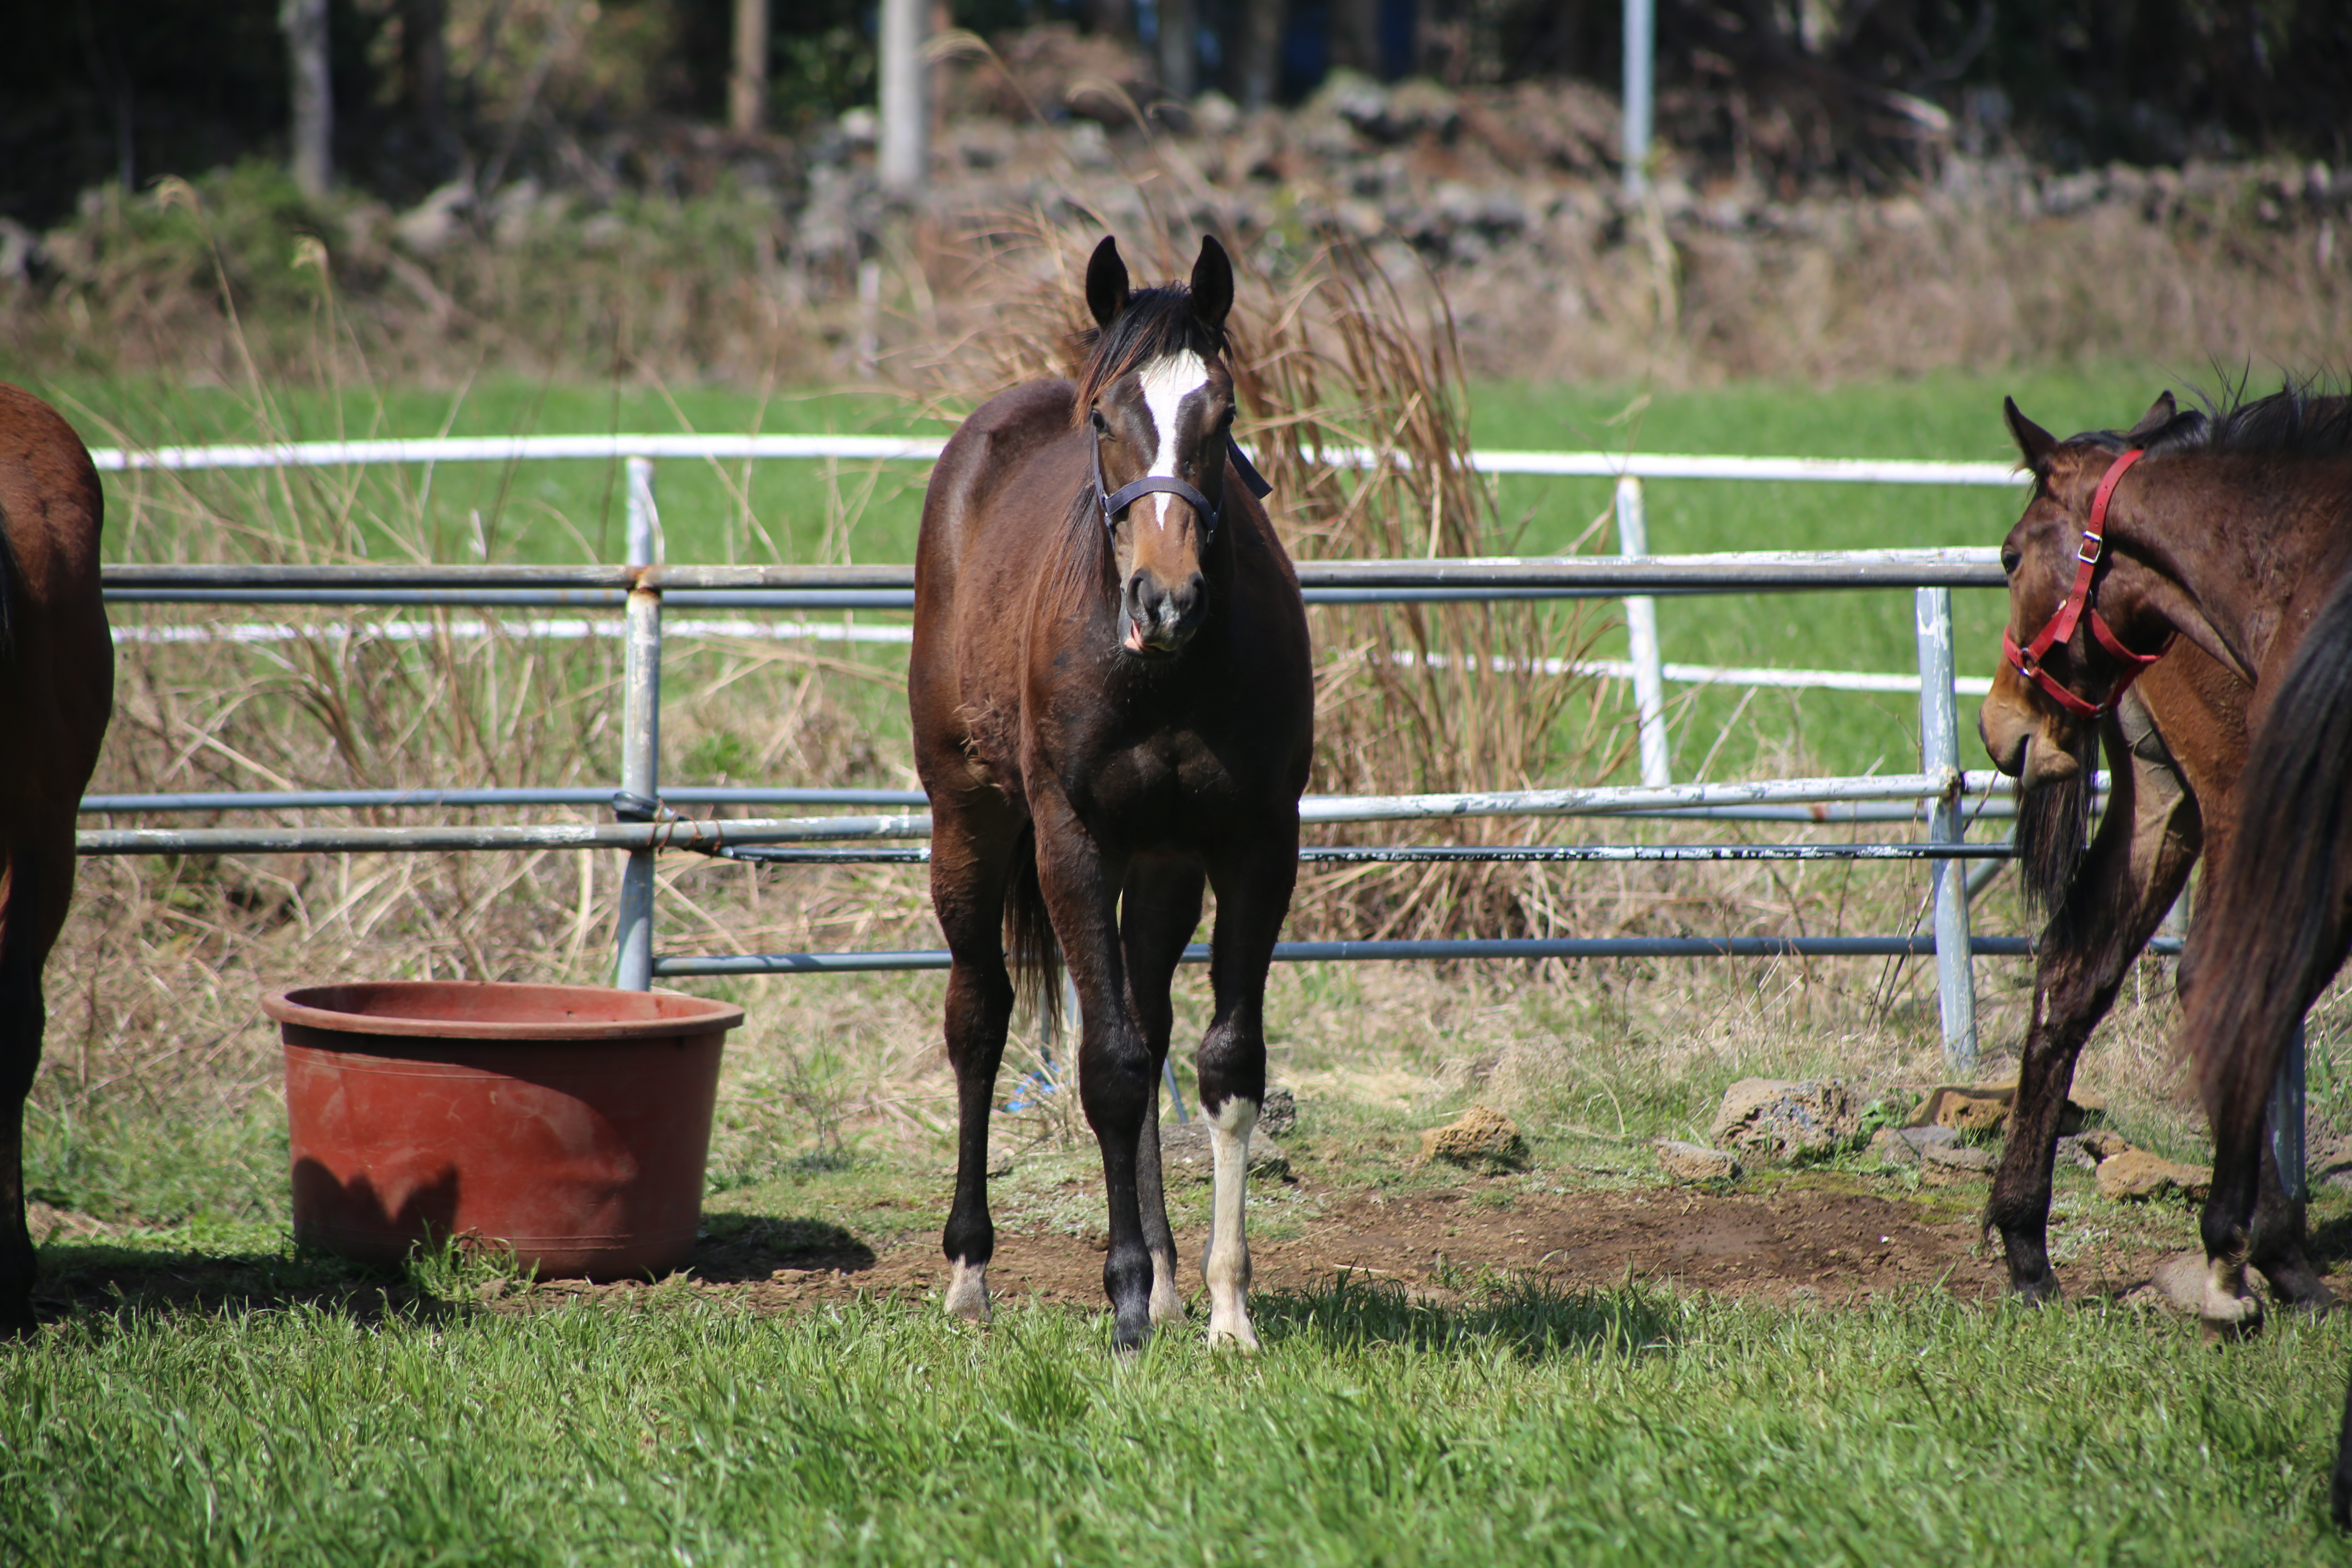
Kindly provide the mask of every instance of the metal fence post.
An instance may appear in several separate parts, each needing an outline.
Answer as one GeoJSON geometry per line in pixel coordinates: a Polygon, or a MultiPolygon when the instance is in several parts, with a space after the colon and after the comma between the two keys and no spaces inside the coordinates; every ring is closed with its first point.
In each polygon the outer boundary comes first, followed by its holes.
{"type": "MultiPolygon", "coordinates": [[[[661,639],[661,596],[657,589],[633,585],[626,604],[622,805],[650,815],[658,795],[659,697],[661,639]]],[[[623,873],[617,925],[616,985],[623,989],[649,990],[652,984],[656,851],[630,851],[623,873]]],[[[628,563],[633,568],[652,565],[658,556],[658,522],[651,458],[627,458],[628,563]]]]}
{"type": "Polygon", "coordinates": [[[1622,134],[1623,184],[1627,194],[1637,198],[1646,193],[1652,125],[1652,104],[1654,71],[1654,0],[1626,0],[1623,12],[1622,134]]]}
{"type": "MultiPolygon", "coordinates": [[[[1664,723],[1663,679],[1654,598],[1643,595],[1624,599],[1639,733],[1639,753],[1643,785],[1656,787],[1671,784],[1667,733],[1664,723]]],[[[1621,556],[1647,555],[1645,504],[1642,479],[1624,475],[1616,481],[1615,502],[1621,556]]]]}
{"type": "Polygon", "coordinates": [[[2278,1068],[2267,1106],[2268,1135],[2284,1193],[2291,1200],[2305,1200],[2308,1195],[2305,1133],[2306,1110],[2307,1036],[2305,1026],[2299,1022],[2278,1068]]]}
{"type": "MultiPolygon", "coordinates": [[[[1962,843],[1965,832],[1958,790],[1958,721],[1949,589],[1915,589],[1915,619],[1920,682],[1919,704],[1923,773],[1948,773],[1952,786],[1931,806],[1929,840],[1939,845],[1962,843]]],[[[1974,1069],[1978,1053],[1967,880],[1960,862],[1933,862],[1931,872],[1940,1010],[1947,1062],[1957,1072],[1974,1069]]]]}

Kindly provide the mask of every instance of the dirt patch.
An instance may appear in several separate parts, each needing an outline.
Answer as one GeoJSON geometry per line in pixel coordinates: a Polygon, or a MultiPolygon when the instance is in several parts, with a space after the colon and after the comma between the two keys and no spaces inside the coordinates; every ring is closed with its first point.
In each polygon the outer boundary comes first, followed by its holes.
{"type": "MultiPolygon", "coordinates": [[[[2005,1280],[1997,1252],[1978,1246],[1972,1191],[1940,1204],[1831,1185],[1751,1194],[1678,1191],[1508,1194],[1478,1188],[1402,1194],[1327,1193],[1301,1233],[1254,1242],[1254,1288],[1263,1291],[1325,1289],[1340,1271],[1423,1294],[1452,1295],[1499,1272],[1570,1288],[1615,1286],[1630,1279],[1725,1295],[1846,1305],[1922,1286],[1976,1300],[1997,1298],[2005,1280]]],[[[756,1220],[731,1241],[708,1248],[685,1283],[778,1309],[867,1291],[923,1294],[942,1289],[948,1272],[933,1236],[913,1236],[866,1248],[835,1230],[817,1247],[802,1251],[786,1238],[817,1227],[783,1220],[772,1243],[756,1220]]],[[[1091,1308],[1102,1305],[1103,1237],[1001,1230],[990,1283],[1000,1299],[1030,1299],[1091,1308]]],[[[2147,1282],[2162,1251],[2118,1247],[2088,1253],[2063,1272],[2076,1299],[2121,1295],[2147,1282]]],[[[631,1293],[648,1287],[551,1281],[532,1294],[541,1301],[631,1293]]],[[[1197,1263],[1205,1234],[1179,1228],[1180,1271],[1187,1292],[1200,1289],[1197,1263]]]]}
{"type": "MultiPolygon", "coordinates": [[[[1510,1179],[1406,1194],[1290,1185],[1300,1203],[1280,1235],[1261,1235],[1253,1245],[1256,1290],[1323,1289],[1340,1273],[1401,1287],[1421,1299],[1449,1300],[1504,1274],[1567,1288],[1604,1288],[1633,1281],[1778,1302],[1859,1303],[1889,1293],[1927,1287],[1969,1300],[1995,1300],[2004,1282],[1997,1251],[1978,1244],[1973,1186],[1938,1196],[1885,1195],[1831,1178],[1745,1194],[1673,1189],[1571,1193],[1530,1190],[1510,1179]]],[[[579,1300],[625,1301],[653,1290],[690,1292],[778,1311],[867,1292],[923,1296],[943,1288],[947,1270],[931,1233],[870,1239],[823,1220],[719,1216],[688,1270],[658,1285],[551,1280],[524,1291],[499,1279],[484,1282],[478,1300],[503,1310],[536,1310],[579,1300]]],[[[126,1252],[55,1225],[37,1302],[42,1318],[136,1305],[184,1309],[248,1308],[300,1300],[365,1313],[450,1310],[397,1279],[367,1276],[328,1261],[126,1252]]],[[[991,1278],[999,1299],[1100,1308],[1104,1238],[1002,1229],[991,1278]]],[[[2162,1249],[2111,1245],[2087,1251],[2061,1272],[2074,1299],[2120,1298],[2146,1285],[2167,1255],[2162,1249]]],[[[1179,1228],[1181,1284],[1197,1293],[1202,1231],[1179,1228]]]]}

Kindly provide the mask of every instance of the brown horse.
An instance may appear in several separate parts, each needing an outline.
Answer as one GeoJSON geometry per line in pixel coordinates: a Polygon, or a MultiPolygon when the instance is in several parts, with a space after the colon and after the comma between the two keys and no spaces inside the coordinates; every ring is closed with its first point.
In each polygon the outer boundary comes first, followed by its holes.
{"type": "Polygon", "coordinates": [[[22,1165],[23,1108],[38,1064],[45,1025],[41,973],[68,909],[76,866],[75,825],[80,795],[95,765],[112,704],[113,651],[100,592],[99,551],[103,494],[87,450],[72,428],[47,404],[16,387],[0,384],[0,728],[10,735],[9,762],[0,765],[0,858],[5,858],[5,894],[0,908],[0,1331],[22,1332],[33,1324],[31,1292],[37,1261],[26,1220],[22,1165]]]}
{"type": "MultiPolygon", "coordinates": [[[[2003,546],[2012,603],[2007,647],[2031,700],[1987,711],[1987,742],[2027,777],[2080,771],[2083,721],[2108,707],[2137,668],[2175,637],[2193,643],[2251,688],[2249,750],[2238,784],[2234,842],[2216,863],[2184,961],[2184,1045],[2195,1059],[2217,1146],[2213,1183],[2201,1224],[2209,1264],[2200,1311],[2210,1332],[2247,1332],[2262,1313],[2243,1285],[2264,1158],[2263,1120],[2269,1088],[2295,1026],[2352,948],[2352,406],[2289,389],[2213,415],[2185,415],[2130,433],[2130,445],[2095,464],[2062,463],[2060,443],[2009,411],[2037,481],[2037,499],[2003,546]]],[[[2352,1527],[2352,1397],[2347,1399],[2331,1500],[2337,1523],[2352,1527]]]]}
{"type": "Polygon", "coordinates": [[[1114,242],[1104,239],[1087,270],[1087,301],[1096,324],[1078,378],[1028,384],[995,397],[967,419],[942,452],[926,497],[918,552],[909,697],[919,773],[932,803],[932,900],[953,958],[945,1009],[945,1044],[959,1083],[959,1169],[945,1244],[950,1312],[984,1321],[994,1235],[986,1200],[987,1123],[1015,993],[1001,929],[1024,981],[1048,1007],[1055,943],[1080,996],[1079,1094],[1103,1154],[1111,1235],[1104,1275],[1123,1350],[1183,1312],[1160,1179],[1157,1093],[1172,1026],[1170,983],[1201,914],[1204,882],[1214,889],[1213,1018],[1198,1049],[1199,1100],[1213,1133],[1213,1224],[1203,1267],[1211,1297],[1210,1339],[1256,1346],[1245,1305],[1244,1169],[1264,1086],[1263,987],[1297,874],[1297,805],[1310,762],[1313,688],[1308,637],[1297,579],[1229,439],[1235,396],[1223,352],[1234,277],[1223,247],[1204,238],[1190,283],[1132,292],[1114,242]]]}
{"type": "MultiPolygon", "coordinates": [[[[2037,949],[2033,1014],[2023,1048],[2009,1140],[1983,1217],[2002,1237],[2012,1294],[2034,1303],[2059,1294],[2046,1244],[2055,1147],[2078,1054],[2112,1004],[2133,962],[2180,895],[2200,855],[2210,877],[2234,834],[2237,784],[2246,758],[2248,686],[2192,643],[2179,642],[2089,728],[2061,738],[2079,752],[2045,751],[2021,799],[2018,841],[2028,895],[2052,915],[2037,949]],[[2093,763],[2103,749],[2115,784],[2108,808],[2086,847],[2093,763]]],[[[2304,1258],[2304,1204],[2282,1191],[2274,1159],[2265,1159],[2250,1254],[2281,1300],[2323,1310],[2334,1300],[2304,1258]]],[[[2113,458],[2172,424],[2179,411],[2167,393],[2132,431],[2078,435],[2046,453],[2032,507],[2063,509],[2067,496],[2089,495],[2113,458]]],[[[2003,662],[1979,722],[1996,763],[2013,774],[2023,770],[2045,702],[2015,664],[2003,662]]],[[[2011,421],[2032,463],[2031,425],[2011,409],[2011,421]]]]}

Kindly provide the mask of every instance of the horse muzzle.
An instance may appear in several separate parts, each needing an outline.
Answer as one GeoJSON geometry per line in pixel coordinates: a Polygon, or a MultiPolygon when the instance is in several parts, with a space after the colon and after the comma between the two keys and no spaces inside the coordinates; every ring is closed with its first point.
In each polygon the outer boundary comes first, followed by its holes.
{"type": "Polygon", "coordinates": [[[1121,595],[1122,647],[1128,654],[1143,657],[1166,657],[1180,652],[1188,644],[1204,618],[1207,601],[1204,578],[1195,571],[1182,584],[1171,585],[1154,574],[1139,570],[1129,577],[1121,595]]]}

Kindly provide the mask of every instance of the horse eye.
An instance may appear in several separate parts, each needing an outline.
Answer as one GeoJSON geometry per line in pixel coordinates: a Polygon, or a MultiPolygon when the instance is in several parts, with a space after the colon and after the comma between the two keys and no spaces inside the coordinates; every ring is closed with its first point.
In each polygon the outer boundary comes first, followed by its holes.
{"type": "Polygon", "coordinates": [[[1097,434],[1108,434],[1108,426],[1099,408],[1090,410],[1090,421],[1097,434]]]}
{"type": "Polygon", "coordinates": [[[2013,547],[2004,547],[2000,555],[2000,563],[2005,575],[2013,575],[2021,559],[2021,552],[2013,547]]]}

